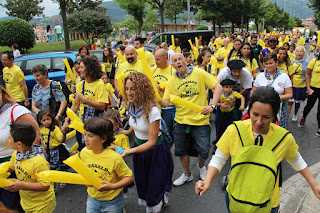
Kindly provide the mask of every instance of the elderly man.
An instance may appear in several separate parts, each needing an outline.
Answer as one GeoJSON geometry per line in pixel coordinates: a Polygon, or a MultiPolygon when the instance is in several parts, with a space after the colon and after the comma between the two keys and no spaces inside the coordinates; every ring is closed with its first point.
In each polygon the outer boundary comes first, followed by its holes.
{"type": "Polygon", "coordinates": [[[191,146],[189,138],[194,140],[194,147],[198,153],[199,162],[198,166],[200,173],[200,178],[203,180],[206,174],[206,168],[204,165],[205,161],[208,157],[210,148],[210,130],[209,115],[214,109],[218,101],[222,91],[222,86],[218,83],[218,79],[212,75],[199,68],[187,67],[187,63],[182,53],[174,53],[172,60],[172,66],[177,70],[167,83],[163,99],[160,103],[163,107],[167,107],[170,102],[170,95],[172,94],[192,103],[196,104],[202,107],[202,111],[201,113],[180,105],[176,105],[176,109],[174,130],[175,146],[175,155],[180,157],[180,159],[183,169],[183,174],[178,179],[174,181],[173,185],[178,186],[193,180],[193,176],[190,172],[189,163],[189,157],[188,148],[191,146]],[[214,96],[210,105],[208,106],[206,91],[207,88],[214,90],[214,96]]]}
{"type": "MultiPolygon", "coordinates": [[[[129,75],[132,72],[139,72],[143,73],[143,68],[142,64],[140,60],[138,60],[138,55],[136,51],[135,52],[135,47],[131,45],[130,45],[125,48],[125,54],[126,62],[122,63],[119,67],[115,75],[115,79],[117,79],[121,74],[125,74],[125,76],[129,75]]],[[[117,81],[115,81],[115,86],[117,91],[119,91],[119,87],[117,83],[117,81]]]]}
{"type": "Polygon", "coordinates": [[[168,52],[168,63],[171,64],[172,62],[172,57],[175,52],[174,50],[170,49],[169,48],[167,43],[165,42],[164,42],[159,46],[164,49],[168,52]]]}

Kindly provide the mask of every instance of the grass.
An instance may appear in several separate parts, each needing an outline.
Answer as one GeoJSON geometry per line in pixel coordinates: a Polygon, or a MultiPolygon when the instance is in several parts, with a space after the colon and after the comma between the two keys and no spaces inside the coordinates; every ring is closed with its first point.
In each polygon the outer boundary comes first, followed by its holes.
{"type": "MultiPolygon", "coordinates": [[[[36,43],[34,47],[31,49],[29,49],[27,53],[33,53],[49,51],[61,51],[65,50],[65,43],[60,43],[52,42],[51,44],[47,43],[36,43]]],[[[79,49],[81,45],[86,44],[84,41],[85,40],[76,40],[70,42],[70,46],[71,50],[77,50],[79,49]]],[[[8,50],[9,50],[10,52],[11,48],[4,46],[0,46],[0,51],[1,53],[8,50]]],[[[101,41],[102,43],[102,40],[101,41]]]]}

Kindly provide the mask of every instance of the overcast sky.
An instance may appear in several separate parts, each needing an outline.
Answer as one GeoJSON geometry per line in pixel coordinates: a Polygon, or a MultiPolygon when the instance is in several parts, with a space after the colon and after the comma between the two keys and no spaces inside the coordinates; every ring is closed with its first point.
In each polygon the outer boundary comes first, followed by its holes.
{"type": "MultiPolygon", "coordinates": [[[[59,13],[59,5],[57,3],[53,3],[52,0],[43,0],[43,2],[39,5],[45,7],[44,12],[45,15],[49,17],[51,16],[58,15],[59,13]]],[[[0,18],[3,17],[7,16],[6,11],[8,11],[4,8],[0,6],[0,18]]],[[[0,3],[5,4],[6,2],[6,0],[0,0],[0,3]]],[[[103,0],[106,1],[111,1],[109,0],[103,0]]]]}

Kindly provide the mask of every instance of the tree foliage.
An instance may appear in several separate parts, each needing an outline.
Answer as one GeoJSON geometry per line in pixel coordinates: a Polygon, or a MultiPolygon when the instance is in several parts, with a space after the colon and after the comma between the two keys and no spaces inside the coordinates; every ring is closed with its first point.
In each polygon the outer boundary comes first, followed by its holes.
{"type": "Polygon", "coordinates": [[[137,29],[139,35],[141,33],[142,25],[143,25],[145,16],[146,0],[115,0],[115,4],[116,3],[122,8],[127,11],[127,13],[133,17],[138,23],[138,26],[137,29]]]}
{"type": "MultiPolygon", "coordinates": [[[[154,9],[158,10],[159,15],[160,15],[161,31],[162,32],[164,32],[164,24],[165,8],[165,4],[167,0],[147,0],[147,1],[151,6],[154,9]]],[[[176,0],[178,1],[180,0],[176,0]]]]}
{"type": "Polygon", "coordinates": [[[312,9],[314,13],[314,18],[315,18],[314,22],[318,27],[319,29],[320,27],[320,1],[318,0],[309,0],[310,2],[311,3],[307,5],[311,8],[312,8],[312,9]]]}
{"type": "Polygon", "coordinates": [[[6,0],[6,4],[0,4],[0,5],[8,10],[6,14],[10,16],[15,17],[29,21],[35,17],[36,16],[44,16],[43,12],[44,8],[44,7],[39,6],[39,3],[43,2],[43,0],[6,0]]]}
{"type": "Polygon", "coordinates": [[[165,12],[165,18],[169,19],[170,21],[174,21],[175,25],[175,29],[177,30],[177,19],[182,17],[178,16],[183,13],[183,12],[187,10],[187,3],[186,5],[185,1],[177,0],[166,0],[165,5],[165,9],[164,14],[165,12]]]}
{"type": "Polygon", "coordinates": [[[18,19],[11,19],[5,20],[0,22],[0,46],[6,46],[11,47],[12,43],[17,43],[20,49],[30,49],[34,47],[35,43],[34,33],[33,26],[28,22],[24,20],[20,19],[16,18],[18,19]]]}
{"type": "Polygon", "coordinates": [[[75,12],[68,16],[68,26],[73,32],[77,32],[81,34],[85,42],[89,45],[91,45],[91,43],[92,35],[96,36],[99,34],[103,34],[110,33],[111,31],[111,22],[109,16],[104,13],[98,11],[90,10],[85,10],[81,11],[75,12]]]}
{"type": "Polygon", "coordinates": [[[104,0],[72,0],[67,3],[67,13],[70,14],[76,11],[89,10],[94,10],[102,12],[106,12],[107,9],[103,7],[99,6],[103,1],[104,0]]]}

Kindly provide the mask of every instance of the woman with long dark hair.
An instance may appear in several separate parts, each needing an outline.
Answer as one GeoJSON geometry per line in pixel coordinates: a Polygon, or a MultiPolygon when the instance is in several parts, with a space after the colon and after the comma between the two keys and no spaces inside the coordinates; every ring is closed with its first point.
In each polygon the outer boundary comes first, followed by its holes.
{"type": "Polygon", "coordinates": [[[246,64],[246,68],[249,70],[254,78],[257,76],[257,70],[259,67],[259,66],[256,59],[255,59],[253,54],[253,50],[252,46],[248,43],[245,43],[241,45],[240,50],[240,56],[242,61],[246,64]]]}

